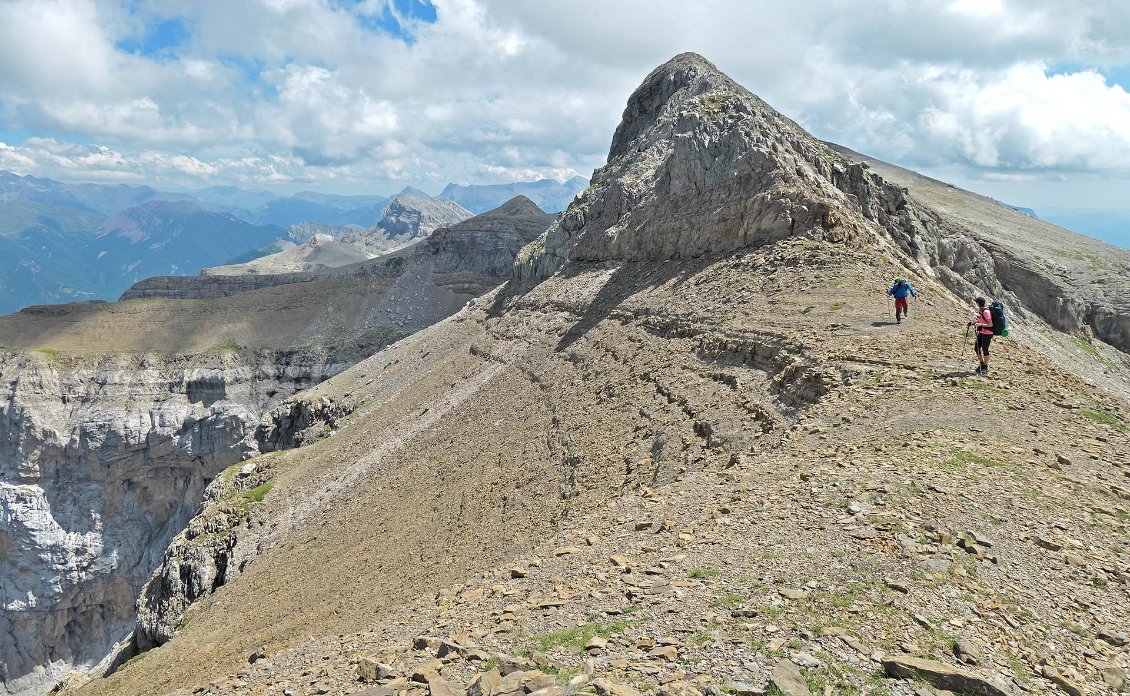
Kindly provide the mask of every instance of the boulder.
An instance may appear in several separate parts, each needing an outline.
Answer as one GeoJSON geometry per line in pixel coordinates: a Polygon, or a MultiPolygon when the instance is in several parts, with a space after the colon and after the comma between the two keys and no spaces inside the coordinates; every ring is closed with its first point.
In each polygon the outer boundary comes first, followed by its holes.
{"type": "Polygon", "coordinates": [[[920,679],[937,688],[961,693],[978,694],[982,696],[1011,696],[1011,693],[995,683],[971,672],[936,661],[906,656],[889,657],[882,658],[882,664],[887,675],[891,677],[910,679],[920,679]]]}
{"type": "Polygon", "coordinates": [[[770,678],[770,683],[774,686],[785,696],[812,696],[806,681],[797,665],[788,660],[782,660],[773,668],[770,678]]]}

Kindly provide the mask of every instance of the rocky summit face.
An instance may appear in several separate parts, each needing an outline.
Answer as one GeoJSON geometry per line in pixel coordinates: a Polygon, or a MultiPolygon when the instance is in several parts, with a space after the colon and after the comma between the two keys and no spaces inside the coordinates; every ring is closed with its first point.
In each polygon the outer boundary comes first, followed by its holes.
{"type": "Polygon", "coordinates": [[[611,144],[608,164],[595,172],[592,183],[540,244],[528,249],[516,274],[526,286],[557,271],[566,261],[658,261],[754,247],[793,237],[822,241],[889,244],[903,264],[928,278],[936,278],[964,298],[984,295],[1002,298],[1023,316],[1029,312],[1064,332],[1092,334],[1123,350],[1130,349],[1130,253],[993,206],[966,194],[952,209],[931,206],[930,188],[923,186],[924,198],[915,198],[901,185],[875,175],[863,161],[847,159],[815,139],[696,54],[682,54],[652,72],[630,98],[611,144]],[[1068,284],[1055,279],[1073,245],[1086,260],[1068,284]],[[1024,242],[1035,229],[1043,244],[1036,254],[1024,242]]]}
{"type": "Polygon", "coordinates": [[[449,226],[470,218],[473,214],[455,203],[446,199],[428,198],[412,195],[402,194],[393,198],[385,210],[381,222],[361,233],[343,236],[342,241],[362,249],[374,250],[378,253],[428,235],[438,228],[449,226]]]}
{"type": "MultiPolygon", "coordinates": [[[[1040,303],[1052,266],[1037,243],[1025,251],[1003,241],[1012,219],[992,205],[963,206],[963,194],[939,197],[914,180],[885,179],[873,164],[835,152],[692,53],[659,66],[630,97],[605,165],[561,218],[549,221],[520,199],[506,204],[521,228],[499,228],[489,216],[451,226],[380,261],[387,295],[411,306],[424,287],[456,287],[508,265],[493,249],[524,247],[494,290],[305,391],[275,402],[254,431],[259,453],[213,479],[197,513],[167,547],[138,598],[135,628],[106,676],[69,675],[63,694],[278,693],[660,696],[954,692],[988,694],[1120,692],[1126,688],[1130,555],[1127,549],[1130,359],[1098,311],[1060,311],[1069,303],[1127,314],[1119,295],[1079,281],[1059,308],[1040,303]],[[994,341],[991,374],[976,375],[965,331],[972,291],[1007,300],[1014,335],[994,341]],[[886,292],[896,277],[909,277],[920,295],[901,324],[889,319],[886,292]]],[[[294,292],[322,281],[291,282],[183,306],[294,292]]],[[[1096,262],[1116,268],[1126,257],[1103,245],[1088,247],[1096,262]]],[[[173,300],[141,298],[118,308],[132,312],[173,300]]],[[[52,324],[40,336],[66,335],[52,324]]]]}

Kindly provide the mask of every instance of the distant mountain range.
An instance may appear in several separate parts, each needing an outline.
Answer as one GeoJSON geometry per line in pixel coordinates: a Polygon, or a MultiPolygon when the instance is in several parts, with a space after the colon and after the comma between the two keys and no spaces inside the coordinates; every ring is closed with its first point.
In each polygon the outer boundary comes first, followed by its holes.
{"type": "Polygon", "coordinates": [[[204,266],[220,263],[245,250],[262,246],[283,235],[282,228],[253,224],[226,213],[210,211],[183,194],[161,192],[151,188],[120,185],[70,184],[0,172],[0,314],[14,311],[30,304],[111,299],[137,280],[158,273],[194,273],[204,266]]]}
{"type": "MultiPolygon", "coordinates": [[[[549,214],[563,210],[589,183],[583,178],[486,185],[449,184],[435,197],[410,186],[394,195],[338,195],[306,191],[281,197],[266,191],[219,185],[192,192],[168,192],[145,186],[68,183],[0,171],[0,315],[33,304],[112,299],[136,281],[152,275],[193,275],[216,265],[245,263],[307,241],[318,233],[349,241],[369,253],[379,253],[496,207],[523,195],[549,214]]],[[[1080,210],[1041,208],[1039,218],[1119,246],[1130,247],[1130,210],[1080,210]]],[[[1035,217],[1036,211],[1017,209],[1035,217]]]]}
{"type": "Polygon", "coordinates": [[[473,213],[477,214],[492,210],[519,195],[524,196],[538,205],[540,209],[551,213],[565,210],[576,196],[589,185],[589,180],[578,176],[563,182],[550,179],[544,179],[532,182],[488,185],[463,185],[449,184],[437,197],[452,200],[473,213]]]}
{"type": "Polygon", "coordinates": [[[1130,209],[1123,210],[1113,209],[1079,209],[1047,208],[1040,211],[1040,218],[1058,225],[1123,248],[1130,248],[1130,209]]]}
{"type": "Polygon", "coordinates": [[[564,183],[551,180],[483,186],[448,185],[438,197],[409,186],[395,195],[337,195],[307,191],[281,197],[265,191],[218,185],[189,193],[161,191],[148,186],[66,183],[0,171],[0,315],[29,305],[114,298],[136,281],[152,275],[193,275],[208,267],[245,262],[283,250],[290,242],[301,244],[316,234],[357,237],[373,253],[392,248],[523,195],[552,213],[564,209],[588,181],[578,177],[564,183]]]}

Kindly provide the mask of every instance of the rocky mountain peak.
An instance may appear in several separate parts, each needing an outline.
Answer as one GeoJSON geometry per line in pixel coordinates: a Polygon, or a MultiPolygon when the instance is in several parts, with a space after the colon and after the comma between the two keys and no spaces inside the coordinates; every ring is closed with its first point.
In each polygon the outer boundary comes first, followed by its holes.
{"type": "Polygon", "coordinates": [[[503,204],[493,212],[511,215],[544,215],[545,213],[539,206],[526,196],[522,195],[518,195],[503,204]]]}
{"type": "Polygon", "coordinates": [[[609,155],[609,161],[624,154],[638,135],[656,123],[664,114],[695,97],[716,90],[721,87],[739,88],[732,80],[721,72],[709,61],[697,53],[687,52],[678,55],[653,70],[629,98],[622,119],[613,137],[609,155]]]}
{"type": "Polygon", "coordinates": [[[801,235],[841,242],[863,233],[862,219],[845,210],[850,200],[832,179],[838,156],[697,54],[681,54],[654,70],[631,95],[611,147],[608,164],[595,172],[591,184],[540,244],[528,250],[515,274],[533,282],[555,272],[565,261],[654,260],[694,256],[765,244],[789,236],[801,235]]]}

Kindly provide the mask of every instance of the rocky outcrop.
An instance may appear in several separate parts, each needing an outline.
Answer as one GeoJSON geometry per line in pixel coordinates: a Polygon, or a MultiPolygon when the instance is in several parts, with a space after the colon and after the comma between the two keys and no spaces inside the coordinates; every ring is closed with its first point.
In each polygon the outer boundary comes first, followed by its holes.
{"type": "Polygon", "coordinates": [[[471,290],[497,278],[507,278],[513,267],[515,258],[524,246],[538,238],[555,221],[555,216],[544,212],[532,201],[524,196],[517,196],[496,209],[447,228],[435,231],[424,245],[417,247],[417,255],[434,257],[437,282],[443,285],[464,287],[471,290]]]}
{"type": "Polygon", "coordinates": [[[160,566],[142,589],[138,600],[136,625],[130,640],[113,660],[120,663],[130,656],[168,642],[186,621],[188,610],[192,603],[233,579],[243,569],[235,557],[239,530],[251,520],[251,505],[261,500],[270,490],[272,473],[269,461],[264,457],[241,466],[234,465],[217,477],[205,491],[200,512],[190,520],[186,528],[172,540],[165,551],[160,566]]]}
{"type": "Polygon", "coordinates": [[[1049,224],[995,201],[830,143],[829,147],[847,160],[833,167],[833,179],[867,218],[881,224],[891,240],[926,270],[934,272],[948,287],[964,297],[982,294],[1005,299],[1021,318],[1029,311],[1056,329],[1079,336],[1095,336],[1126,352],[1130,345],[1130,252],[1049,224]]]}
{"type": "MultiPolygon", "coordinates": [[[[554,219],[526,198],[519,196],[497,209],[438,230],[428,238],[371,260],[336,268],[326,268],[314,271],[278,273],[211,274],[155,277],[138,282],[122,295],[121,301],[143,299],[208,299],[229,296],[265,288],[301,283],[360,280],[371,278],[396,278],[421,272],[421,265],[433,265],[439,286],[447,285],[457,293],[480,294],[504,281],[510,274],[515,257],[522,247],[543,232],[554,219]]],[[[51,312],[50,307],[37,307],[24,311],[51,312]]]]}
{"type": "Polygon", "coordinates": [[[340,421],[354,411],[356,404],[346,400],[339,400],[323,397],[316,399],[291,399],[275,407],[265,415],[255,432],[255,437],[261,452],[270,452],[300,447],[313,441],[336,429],[340,421]]]}
{"type": "Polygon", "coordinates": [[[389,247],[390,243],[402,245],[415,239],[426,237],[438,228],[450,226],[472,217],[472,213],[451,200],[402,194],[395,197],[388,205],[380,222],[361,233],[345,235],[342,241],[361,249],[379,253],[389,247]]]}
{"type": "Polygon", "coordinates": [[[932,199],[913,195],[903,183],[888,181],[874,171],[868,159],[818,141],[696,54],[680,54],[652,72],[631,96],[611,144],[607,164],[595,172],[591,184],[555,225],[521,253],[510,292],[522,292],[558,271],[567,262],[634,262],[696,257],[763,245],[790,237],[873,246],[878,253],[893,253],[913,274],[937,278],[962,298],[983,295],[1004,299],[1017,320],[1030,312],[1057,329],[1077,334],[1092,333],[1126,351],[1130,343],[1130,253],[1093,241],[1084,242],[1040,228],[1053,227],[992,201],[987,212],[979,210],[970,193],[957,213],[932,199]],[[1063,271],[1073,258],[1085,262],[1075,278],[1063,271]],[[1043,238],[1043,248],[1033,252],[1032,237],[1043,238]],[[1085,246],[1065,252],[1057,247],[1069,243],[1085,246]]]}
{"type": "Polygon", "coordinates": [[[524,251],[515,272],[518,290],[551,275],[567,261],[638,261],[691,257],[765,244],[795,234],[838,242],[865,232],[854,220],[838,212],[844,195],[814,170],[812,163],[828,150],[697,54],[681,54],[651,73],[631,96],[610,148],[608,163],[594,173],[591,185],[542,239],[524,251]]]}
{"type": "Polygon", "coordinates": [[[5,392],[0,409],[0,547],[5,561],[0,568],[0,660],[3,664],[2,682],[9,693],[33,692],[73,668],[90,668],[133,630],[135,597],[162,557],[168,543],[193,515],[207,486],[220,471],[258,451],[254,434],[262,412],[277,402],[340,371],[346,365],[323,362],[323,356],[268,353],[256,355],[223,354],[193,357],[119,356],[83,359],[8,353],[0,361],[0,380],[5,392]]]}

